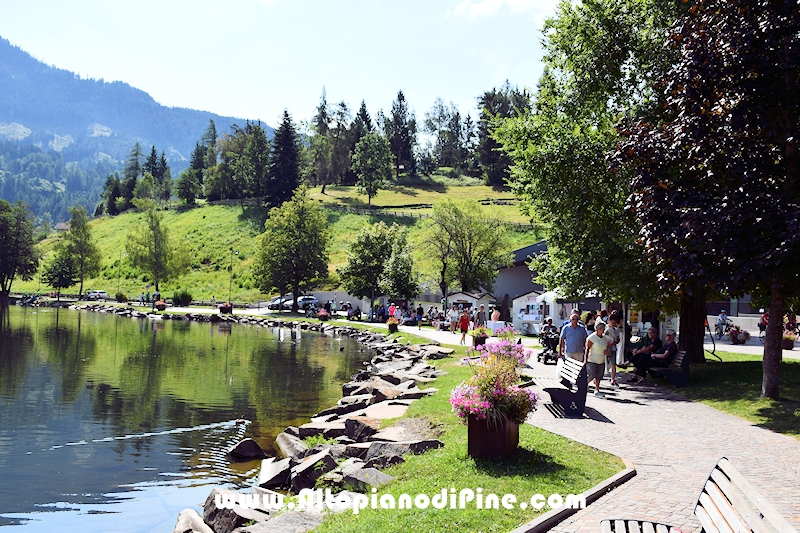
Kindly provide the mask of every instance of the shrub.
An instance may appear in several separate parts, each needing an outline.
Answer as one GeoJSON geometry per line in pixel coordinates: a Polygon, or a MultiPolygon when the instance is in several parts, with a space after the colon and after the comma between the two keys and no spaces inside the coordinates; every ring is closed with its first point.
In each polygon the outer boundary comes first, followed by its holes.
{"type": "Polygon", "coordinates": [[[187,306],[191,304],[192,298],[191,294],[186,290],[182,290],[174,293],[172,299],[173,305],[180,306],[187,306]]]}
{"type": "Polygon", "coordinates": [[[124,293],[118,292],[115,296],[117,302],[122,303],[129,301],[127,297],[124,293]]]}

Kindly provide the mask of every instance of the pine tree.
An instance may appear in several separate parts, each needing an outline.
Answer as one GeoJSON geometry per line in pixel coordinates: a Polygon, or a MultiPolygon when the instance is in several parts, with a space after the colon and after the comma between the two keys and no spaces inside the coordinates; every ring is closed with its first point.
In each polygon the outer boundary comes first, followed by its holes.
{"type": "Polygon", "coordinates": [[[299,184],[299,140],[293,123],[287,109],[284,111],[280,126],[275,132],[273,140],[273,152],[270,164],[270,180],[269,201],[272,205],[277,206],[290,199],[299,184]]]}
{"type": "Polygon", "coordinates": [[[409,110],[403,92],[399,91],[396,99],[392,105],[391,115],[385,124],[386,132],[395,160],[397,175],[402,169],[412,174],[416,172],[416,163],[414,157],[414,146],[416,142],[416,120],[409,110]]]}

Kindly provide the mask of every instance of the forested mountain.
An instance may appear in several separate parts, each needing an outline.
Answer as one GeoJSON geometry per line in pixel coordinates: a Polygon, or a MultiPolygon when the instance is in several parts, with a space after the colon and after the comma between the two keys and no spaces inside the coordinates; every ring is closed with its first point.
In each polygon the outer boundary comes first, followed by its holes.
{"type": "MultiPolygon", "coordinates": [[[[43,64],[19,48],[0,38],[0,197],[12,202],[21,199],[30,204],[38,217],[49,211],[54,223],[66,217],[66,208],[77,202],[84,204],[92,213],[105,179],[112,172],[122,169],[133,145],[137,142],[144,148],[155,146],[159,153],[163,151],[175,175],[188,166],[190,154],[212,119],[220,133],[228,132],[232,124],[245,125],[245,120],[221,116],[208,112],[162,106],[146,93],[125,83],[80,78],[71,72],[43,64]]],[[[267,135],[272,137],[272,129],[266,126],[267,135]]]]}

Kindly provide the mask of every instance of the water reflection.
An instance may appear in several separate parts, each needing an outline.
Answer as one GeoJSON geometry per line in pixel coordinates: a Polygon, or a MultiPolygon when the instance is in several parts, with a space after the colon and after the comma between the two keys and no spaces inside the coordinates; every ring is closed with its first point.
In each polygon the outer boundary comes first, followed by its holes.
{"type": "MultiPolygon", "coordinates": [[[[368,354],[360,353],[354,341],[291,331],[238,325],[121,318],[95,313],[13,307],[0,309],[0,525],[37,518],[24,527],[50,529],[58,508],[78,509],[77,515],[96,518],[93,505],[116,512],[149,513],[136,505],[137,501],[172,498],[180,508],[201,503],[194,497],[189,500],[165,496],[179,490],[170,484],[177,478],[189,494],[195,485],[211,482],[241,486],[254,475],[254,464],[229,465],[223,451],[244,435],[255,437],[269,452],[275,435],[287,425],[305,422],[311,414],[334,403],[341,393],[341,383],[358,370],[368,354]],[[120,506],[120,492],[133,497],[120,506]]],[[[145,530],[150,530],[159,522],[152,522],[145,530]]]]}

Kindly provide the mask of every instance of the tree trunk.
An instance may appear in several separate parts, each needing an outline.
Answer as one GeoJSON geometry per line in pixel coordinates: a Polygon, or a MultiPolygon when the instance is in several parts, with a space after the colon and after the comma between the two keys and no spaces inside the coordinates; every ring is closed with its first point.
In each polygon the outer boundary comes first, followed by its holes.
{"type": "Polygon", "coordinates": [[[691,294],[684,293],[681,297],[680,306],[679,349],[685,351],[689,357],[692,364],[701,364],[706,362],[704,352],[703,343],[705,332],[706,304],[706,294],[704,290],[694,289],[691,294]]]}
{"type": "Polygon", "coordinates": [[[449,307],[448,306],[447,283],[443,281],[439,283],[439,287],[442,292],[444,304],[443,305],[443,309],[445,313],[446,313],[449,307]]]}
{"type": "Polygon", "coordinates": [[[779,392],[780,363],[782,356],[783,317],[786,309],[786,302],[781,283],[772,283],[771,288],[769,315],[764,346],[764,352],[762,366],[763,372],[761,396],[778,400],[779,392]]]}

